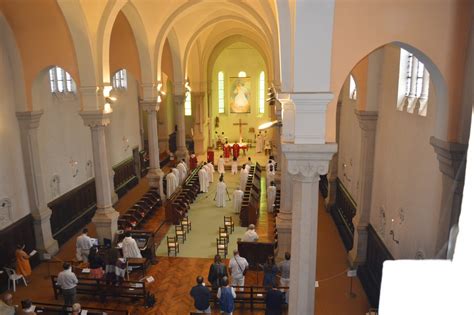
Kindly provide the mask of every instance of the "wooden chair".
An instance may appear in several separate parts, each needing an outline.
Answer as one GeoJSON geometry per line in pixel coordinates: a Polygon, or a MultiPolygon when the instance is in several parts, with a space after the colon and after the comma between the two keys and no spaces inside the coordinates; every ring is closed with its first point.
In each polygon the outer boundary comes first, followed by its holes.
{"type": "Polygon", "coordinates": [[[224,227],[219,227],[218,239],[226,242],[226,245],[229,241],[229,234],[226,228],[224,227]]]}
{"type": "Polygon", "coordinates": [[[216,238],[217,250],[217,255],[222,255],[225,259],[228,252],[228,249],[226,241],[223,239],[216,238]]]}
{"type": "Polygon", "coordinates": [[[175,257],[177,256],[177,253],[179,253],[179,242],[178,242],[176,237],[173,237],[167,236],[167,240],[168,256],[170,256],[170,252],[174,251],[175,257]]]}
{"type": "Polygon", "coordinates": [[[177,240],[179,240],[181,237],[183,244],[186,239],[186,232],[185,228],[181,225],[175,225],[175,235],[177,240]]]}
{"type": "Polygon", "coordinates": [[[185,228],[187,233],[189,233],[191,230],[192,229],[191,222],[188,217],[184,217],[181,221],[181,225],[185,228]]]}
{"type": "Polygon", "coordinates": [[[231,216],[224,216],[224,225],[228,232],[231,233],[234,231],[234,224],[233,220],[231,216]]]}

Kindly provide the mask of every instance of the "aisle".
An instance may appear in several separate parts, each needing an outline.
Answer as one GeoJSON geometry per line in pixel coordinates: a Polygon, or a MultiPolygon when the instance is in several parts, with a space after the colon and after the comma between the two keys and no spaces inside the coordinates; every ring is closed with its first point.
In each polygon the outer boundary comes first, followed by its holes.
{"type": "MultiPolygon", "coordinates": [[[[180,251],[177,257],[208,258],[213,258],[216,253],[216,240],[219,227],[224,227],[224,216],[232,216],[235,224],[235,231],[230,235],[229,248],[229,254],[236,248],[237,238],[241,238],[245,232],[246,228],[238,226],[239,220],[238,214],[233,213],[232,200],[226,202],[226,208],[217,208],[214,200],[216,188],[219,175],[216,170],[214,174],[214,183],[211,183],[208,193],[203,193],[199,194],[188,213],[188,216],[192,224],[192,230],[188,235],[184,244],[180,242],[180,251]]],[[[239,174],[233,175],[227,170],[224,177],[231,200],[234,191],[239,184],[239,174]]],[[[164,237],[156,252],[157,256],[167,256],[167,250],[166,237],[164,237]]],[[[174,236],[175,230],[172,225],[166,236],[174,236]]]]}

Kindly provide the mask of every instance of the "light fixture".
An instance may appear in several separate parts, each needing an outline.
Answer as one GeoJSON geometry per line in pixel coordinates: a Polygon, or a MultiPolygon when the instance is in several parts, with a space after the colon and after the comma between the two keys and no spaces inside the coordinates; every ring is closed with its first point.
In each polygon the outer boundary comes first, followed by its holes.
{"type": "Polygon", "coordinates": [[[110,95],[111,92],[113,87],[109,85],[105,85],[103,89],[103,93],[105,100],[104,109],[104,113],[111,113],[112,111],[111,105],[117,100],[117,98],[113,96],[110,95]]]}
{"type": "Polygon", "coordinates": [[[163,98],[161,97],[166,95],[166,93],[163,89],[163,83],[161,82],[159,82],[157,86],[158,95],[157,100],[158,103],[161,103],[163,98]]]}
{"type": "Polygon", "coordinates": [[[265,130],[274,127],[280,127],[282,126],[282,122],[279,120],[273,120],[275,121],[266,122],[262,124],[258,127],[258,130],[265,130]]]}

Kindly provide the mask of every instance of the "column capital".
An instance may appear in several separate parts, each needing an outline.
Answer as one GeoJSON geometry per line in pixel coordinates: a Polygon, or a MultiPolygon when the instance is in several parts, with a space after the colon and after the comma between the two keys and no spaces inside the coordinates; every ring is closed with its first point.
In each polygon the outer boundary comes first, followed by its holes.
{"type": "Polygon", "coordinates": [[[181,94],[173,94],[173,100],[175,105],[180,106],[178,105],[183,105],[185,100],[185,95],[181,94]]]}
{"type": "Polygon", "coordinates": [[[374,131],[376,128],[378,117],[378,112],[376,111],[364,111],[354,110],[355,114],[358,119],[359,125],[362,130],[367,131],[374,131]]]}
{"type": "Polygon", "coordinates": [[[88,111],[92,111],[103,108],[105,101],[103,93],[103,87],[93,85],[95,86],[80,86],[79,89],[81,95],[83,108],[88,111]]]}
{"type": "Polygon", "coordinates": [[[84,126],[85,125],[91,128],[102,126],[106,126],[110,124],[110,120],[111,112],[107,113],[104,112],[99,110],[100,111],[83,111],[79,112],[79,115],[83,118],[84,122],[84,126]]]}
{"type": "Polygon", "coordinates": [[[288,144],[282,143],[282,150],[285,155],[288,162],[288,166],[287,169],[289,174],[302,178],[315,180],[319,179],[319,175],[327,174],[329,162],[334,154],[337,150],[337,144],[333,143],[327,144],[288,144]]]}
{"type": "Polygon", "coordinates": [[[155,100],[140,100],[140,102],[139,103],[142,109],[143,110],[148,113],[151,112],[155,112],[159,111],[160,107],[160,103],[159,103],[155,100]]]}
{"type": "Polygon", "coordinates": [[[40,119],[43,113],[43,110],[37,110],[39,111],[34,111],[16,112],[16,115],[19,122],[20,128],[24,130],[31,129],[37,129],[39,126],[40,119]]]}
{"type": "Polygon", "coordinates": [[[439,163],[439,168],[441,172],[454,180],[459,181],[464,181],[466,163],[466,159],[467,149],[468,145],[454,142],[447,142],[432,136],[430,139],[430,143],[433,147],[437,156],[439,163]]]}

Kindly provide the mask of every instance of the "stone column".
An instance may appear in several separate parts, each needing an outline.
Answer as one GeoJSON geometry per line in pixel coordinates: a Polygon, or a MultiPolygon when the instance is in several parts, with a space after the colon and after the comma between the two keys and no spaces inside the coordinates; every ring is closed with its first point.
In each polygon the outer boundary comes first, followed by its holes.
{"type": "Polygon", "coordinates": [[[180,95],[174,94],[174,100],[176,111],[177,133],[177,147],[176,156],[178,160],[185,159],[188,164],[189,158],[189,153],[186,147],[185,130],[185,120],[184,109],[185,95],[180,95]]]}
{"type": "Polygon", "coordinates": [[[38,142],[38,137],[37,132],[41,116],[44,111],[33,111],[31,112],[18,112],[16,113],[20,128],[20,133],[27,188],[30,209],[33,219],[33,224],[37,250],[41,253],[47,253],[52,255],[58,252],[58,242],[52,238],[50,219],[52,212],[47,206],[45,199],[45,195],[43,183],[38,142]]]}
{"type": "Polygon", "coordinates": [[[291,252],[291,239],[292,217],[292,182],[287,170],[287,159],[283,154],[281,157],[281,161],[279,165],[281,177],[280,184],[280,210],[276,218],[276,225],[278,233],[278,246],[277,259],[281,261],[284,257],[285,252],[291,252]]]}
{"type": "MultiPolygon", "coordinates": [[[[116,204],[117,203],[119,198],[118,197],[117,193],[115,192],[114,179],[115,172],[113,169],[111,154],[108,154],[107,157],[108,157],[109,171],[110,181],[111,191],[111,195],[112,205],[116,204]]],[[[110,148],[112,134],[111,133],[110,127],[105,128],[106,138],[106,145],[107,152],[111,152],[111,146],[110,148]]]]}
{"type": "MultiPolygon", "coordinates": [[[[328,183],[328,195],[325,200],[325,206],[327,211],[330,211],[331,207],[335,204],[336,198],[337,185],[338,169],[338,152],[336,152],[333,157],[330,163],[327,177],[328,183]]],[[[338,101],[337,103],[336,116],[336,143],[339,143],[341,110],[342,102],[338,101]]]]}
{"type": "Polygon", "coordinates": [[[111,113],[105,113],[102,111],[83,111],[79,113],[83,119],[86,126],[90,127],[91,132],[94,166],[97,206],[96,204],[97,209],[92,220],[96,227],[98,238],[102,244],[105,238],[112,240],[117,230],[117,224],[119,213],[114,209],[112,205],[109,161],[107,155],[107,151],[105,130],[106,126],[110,124],[110,117],[111,113]]]}
{"type": "Polygon", "coordinates": [[[337,148],[337,144],[290,144],[282,143],[282,149],[288,163],[288,172],[291,176],[291,181],[293,188],[292,211],[291,266],[289,314],[314,314],[315,308],[315,289],[318,215],[319,195],[319,176],[327,173],[329,161],[337,148]]]}
{"type": "Polygon", "coordinates": [[[438,229],[435,252],[436,253],[443,249],[443,252],[440,258],[445,258],[447,251],[443,248],[449,237],[449,230],[454,224],[458,223],[461,210],[461,205],[463,192],[466,162],[467,146],[466,144],[447,142],[431,136],[430,142],[434,149],[439,162],[439,168],[442,173],[442,191],[440,213],[438,225],[438,229]]]}
{"type": "Polygon", "coordinates": [[[163,182],[164,174],[160,167],[160,155],[158,135],[158,131],[157,114],[159,110],[159,104],[155,101],[141,101],[141,107],[147,114],[148,136],[148,146],[150,162],[150,167],[147,176],[149,183],[150,187],[158,188],[162,200],[166,200],[166,195],[163,190],[163,182]]]}
{"type": "Polygon", "coordinates": [[[371,203],[372,187],[374,168],[375,141],[378,112],[374,111],[356,111],[354,112],[358,119],[361,130],[361,141],[359,165],[360,174],[359,185],[359,192],[357,198],[357,208],[353,223],[355,227],[354,236],[353,247],[349,254],[349,260],[351,264],[356,266],[365,262],[367,253],[367,244],[368,232],[367,228],[369,223],[370,217],[371,203]]]}
{"type": "Polygon", "coordinates": [[[203,114],[204,100],[205,92],[192,92],[192,104],[194,120],[194,124],[193,128],[194,134],[193,138],[194,142],[194,149],[196,154],[206,154],[206,148],[204,145],[204,126],[205,118],[203,114]]]}

